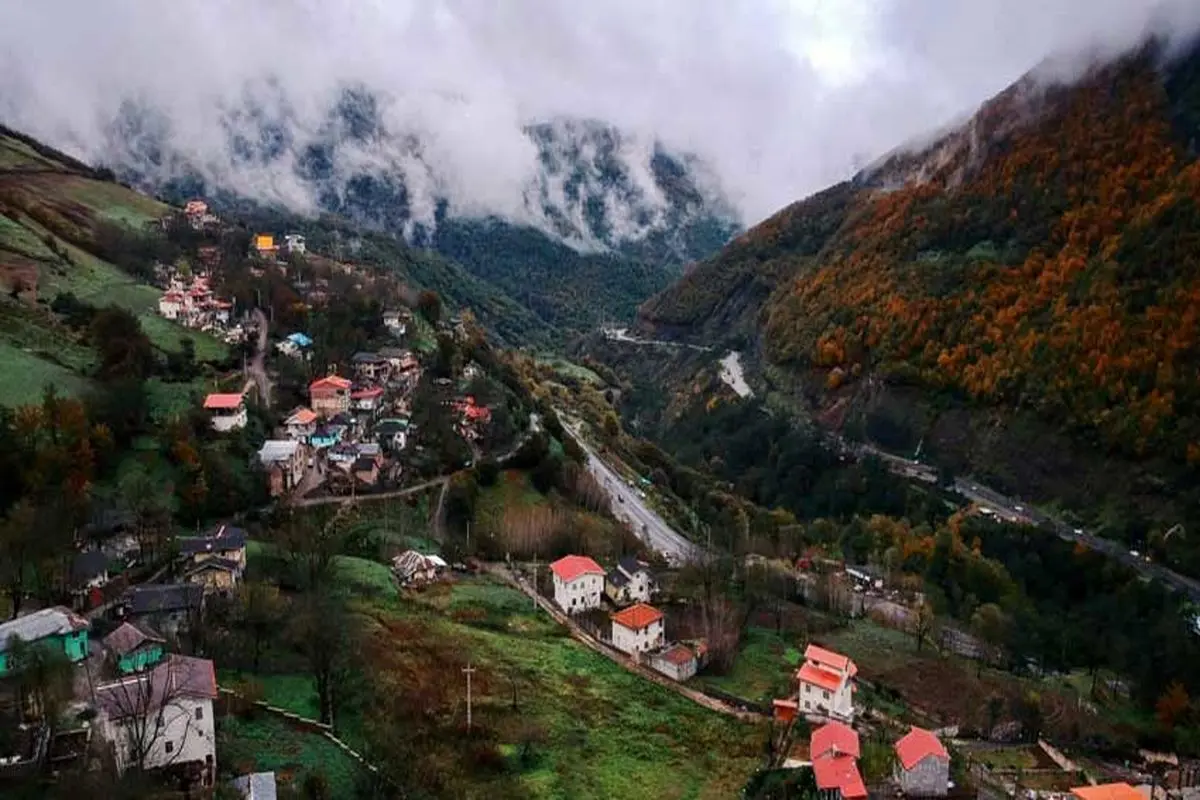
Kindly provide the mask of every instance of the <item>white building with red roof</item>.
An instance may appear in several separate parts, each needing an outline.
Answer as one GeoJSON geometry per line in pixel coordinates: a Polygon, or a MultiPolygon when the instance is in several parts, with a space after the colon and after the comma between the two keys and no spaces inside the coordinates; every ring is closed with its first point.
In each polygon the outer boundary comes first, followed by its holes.
{"type": "Polygon", "coordinates": [[[661,611],[645,603],[638,603],[612,615],[612,640],[613,646],[629,655],[636,656],[661,648],[664,643],[664,616],[661,611]]]}
{"type": "Polygon", "coordinates": [[[650,666],[657,671],[677,681],[683,682],[694,676],[697,670],[697,657],[691,648],[684,644],[678,643],[654,655],[651,660],[650,666]]]}
{"type": "Polygon", "coordinates": [[[234,429],[244,428],[247,422],[247,414],[243,393],[212,393],[205,398],[204,408],[211,413],[211,422],[213,429],[219,432],[227,432],[234,429]]]}
{"type": "Polygon", "coordinates": [[[586,556],[568,555],[550,564],[553,580],[555,601],[566,612],[572,614],[599,607],[604,588],[605,572],[594,560],[586,556]]]}
{"type": "Polygon", "coordinates": [[[811,736],[809,752],[816,784],[823,800],[860,800],[868,796],[856,762],[861,754],[858,733],[842,722],[830,722],[814,730],[811,736]]]}
{"type": "Polygon", "coordinates": [[[930,731],[913,726],[907,734],[895,743],[896,762],[894,769],[894,776],[902,791],[907,795],[919,797],[945,796],[948,792],[949,780],[950,757],[942,742],[930,731]]]}
{"type": "Polygon", "coordinates": [[[857,667],[850,658],[810,643],[805,652],[805,661],[796,674],[798,685],[797,702],[800,712],[804,715],[851,722],[854,717],[853,697],[854,679],[857,674],[857,667]]]}

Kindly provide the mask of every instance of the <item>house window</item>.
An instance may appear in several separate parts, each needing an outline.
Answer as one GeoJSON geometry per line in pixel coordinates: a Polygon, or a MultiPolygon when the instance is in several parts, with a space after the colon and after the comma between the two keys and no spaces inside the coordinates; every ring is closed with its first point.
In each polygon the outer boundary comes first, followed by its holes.
{"type": "Polygon", "coordinates": [[[830,692],[828,691],[823,691],[823,695],[824,699],[828,700],[830,697],[830,692]]]}
{"type": "Polygon", "coordinates": [[[174,751],[174,743],[171,741],[166,741],[164,746],[165,752],[169,754],[174,751]]]}
{"type": "Polygon", "coordinates": [[[195,712],[195,719],[199,721],[204,719],[203,711],[203,707],[196,707],[195,712]]]}

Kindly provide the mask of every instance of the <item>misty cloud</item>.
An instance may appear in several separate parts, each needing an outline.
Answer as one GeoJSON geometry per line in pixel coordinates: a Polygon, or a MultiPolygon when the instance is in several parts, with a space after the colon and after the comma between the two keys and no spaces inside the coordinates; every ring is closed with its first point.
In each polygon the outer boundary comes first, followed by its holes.
{"type": "MultiPolygon", "coordinates": [[[[562,194],[563,180],[546,174],[527,126],[553,120],[603,120],[624,132],[618,151],[646,204],[661,203],[649,167],[656,143],[701,157],[713,170],[707,189],[719,187],[749,223],[841,177],[894,146],[959,117],[1053,54],[1071,55],[1048,63],[1058,78],[1083,66],[1075,54],[1113,54],[1138,43],[1149,30],[1182,36],[1200,28],[1200,2],[1179,0],[766,0],[746,4],[718,0],[608,0],[602,2],[416,0],[204,0],[113,0],[102,4],[43,0],[6,4],[0,18],[0,119],[94,162],[120,160],[150,140],[125,130],[114,136],[112,121],[123,103],[150,110],[151,125],[209,179],[244,193],[310,210],[316,200],[299,174],[304,143],[329,132],[329,113],[347,87],[363,86],[379,99],[378,116],[390,137],[358,136],[338,149],[334,180],[364,168],[400,171],[417,219],[432,219],[434,198],[448,199],[455,214],[494,214],[530,222],[530,193],[562,194]],[[258,146],[264,118],[288,133],[279,159],[264,166],[229,151],[231,134],[258,146]]],[[[633,231],[646,220],[613,210],[617,224],[633,231]]]]}

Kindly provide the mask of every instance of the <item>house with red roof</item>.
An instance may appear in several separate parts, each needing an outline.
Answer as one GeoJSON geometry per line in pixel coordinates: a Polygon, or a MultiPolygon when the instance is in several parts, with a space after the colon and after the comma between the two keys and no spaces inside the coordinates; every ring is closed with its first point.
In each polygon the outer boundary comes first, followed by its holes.
{"type": "Polygon", "coordinates": [[[815,729],[811,736],[809,749],[815,781],[823,800],[860,800],[868,796],[856,762],[861,754],[858,733],[844,723],[834,721],[815,729]]]}
{"type": "Polygon", "coordinates": [[[946,749],[933,732],[913,726],[907,734],[895,743],[896,762],[894,769],[894,776],[901,790],[907,795],[917,797],[939,797],[948,794],[950,758],[946,749]]]}
{"type": "Polygon", "coordinates": [[[550,564],[554,588],[555,601],[567,613],[572,614],[599,607],[604,586],[605,572],[594,560],[586,556],[568,555],[550,564]]]}
{"type": "Polygon", "coordinates": [[[662,647],[664,643],[664,616],[661,611],[645,603],[637,603],[611,616],[613,646],[627,654],[636,657],[662,647]]]}
{"type": "Polygon", "coordinates": [[[806,649],[804,663],[796,673],[798,687],[796,699],[800,712],[807,716],[852,722],[854,715],[853,699],[854,679],[857,674],[857,666],[847,656],[810,644],[806,649]]]}
{"type": "Polygon", "coordinates": [[[247,422],[247,414],[243,393],[214,393],[207,395],[204,404],[205,410],[210,412],[212,428],[219,432],[227,432],[234,429],[244,428],[247,422]]]}
{"type": "Polygon", "coordinates": [[[348,413],[350,409],[352,381],[336,374],[332,374],[310,383],[310,403],[312,410],[321,417],[328,418],[344,413],[348,413]]]}
{"type": "Polygon", "coordinates": [[[298,407],[289,414],[284,423],[289,438],[307,443],[315,432],[318,415],[310,409],[305,407],[298,407]]]}
{"type": "Polygon", "coordinates": [[[697,657],[691,648],[682,643],[677,643],[652,656],[650,666],[657,671],[676,681],[682,682],[694,676],[697,670],[697,657]]]}
{"type": "Polygon", "coordinates": [[[1141,791],[1127,783],[1120,782],[1080,787],[1070,789],[1070,793],[1074,800],[1148,800],[1148,793],[1141,791]]]}

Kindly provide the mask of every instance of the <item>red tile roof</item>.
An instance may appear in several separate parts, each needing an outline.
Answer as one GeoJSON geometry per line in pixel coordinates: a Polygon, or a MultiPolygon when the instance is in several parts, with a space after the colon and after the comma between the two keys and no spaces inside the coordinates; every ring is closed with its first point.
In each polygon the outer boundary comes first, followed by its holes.
{"type": "Polygon", "coordinates": [[[663,653],[661,657],[668,662],[682,667],[695,659],[695,654],[686,646],[681,644],[677,644],[663,653]]]}
{"type": "Polygon", "coordinates": [[[302,407],[293,411],[286,420],[286,424],[305,425],[315,422],[317,418],[317,414],[310,409],[302,407]]]}
{"type": "Polygon", "coordinates": [[[365,399],[382,396],[385,391],[379,387],[369,387],[354,391],[351,395],[351,399],[365,399]]]}
{"type": "Polygon", "coordinates": [[[1081,800],[1146,800],[1147,796],[1127,783],[1120,782],[1100,785],[1080,787],[1070,789],[1071,793],[1081,800]]]}
{"type": "Polygon", "coordinates": [[[663,619],[663,615],[661,611],[645,603],[638,603],[611,616],[613,622],[631,630],[639,630],[647,627],[653,623],[663,619]]]}
{"type": "Polygon", "coordinates": [[[837,789],[843,798],[849,800],[868,796],[854,757],[847,756],[814,758],[812,763],[814,775],[818,789],[825,790],[837,789]]]}
{"type": "Polygon", "coordinates": [[[895,749],[898,758],[904,770],[911,770],[923,759],[929,756],[948,760],[949,756],[944,746],[932,732],[913,726],[909,733],[896,742],[895,749]]]}
{"type": "Polygon", "coordinates": [[[352,382],[348,379],[335,375],[330,375],[310,383],[310,392],[314,390],[334,389],[347,390],[352,386],[352,382]]]}
{"type": "Polygon", "coordinates": [[[857,732],[845,724],[838,722],[830,722],[814,730],[811,736],[810,752],[814,759],[831,754],[842,755],[848,755],[857,758],[860,754],[859,738],[857,732]]]}
{"type": "Polygon", "coordinates": [[[805,659],[829,667],[836,671],[851,670],[852,674],[857,671],[852,662],[848,657],[813,644],[809,644],[805,652],[805,659]]]}
{"type": "Polygon", "coordinates": [[[204,405],[204,409],[217,409],[224,410],[237,409],[242,405],[243,399],[242,394],[234,393],[216,393],[207,395],[204,405]]]}
{"type": "Polygon", "coordinates": [[[797,679],[801,682],[811,684],[827,691],[837,691],[841,685],[841,677],[836,673],[805,663],[797,673],[797,679]]]}
{"type": "Polygon", "coordinates": [[[592,559],[586,556],[568,555],[552,563],[549,567],[559,579],[565,582],[570,582],[585,574],[597,574],[602,576],[607,573],[592,559]]]}

